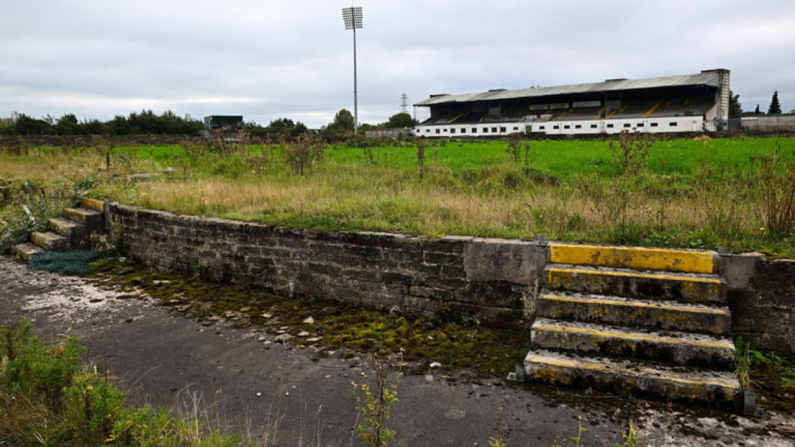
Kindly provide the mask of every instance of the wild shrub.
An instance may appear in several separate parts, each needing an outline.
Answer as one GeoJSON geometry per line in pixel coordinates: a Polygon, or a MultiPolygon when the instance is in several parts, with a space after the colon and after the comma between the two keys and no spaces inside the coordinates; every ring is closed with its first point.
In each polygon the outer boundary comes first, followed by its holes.
{"type": "Polygon", "coordinates": [[[323,159],[326,146],[322,140],[308,136],[301,136],[291,143],[288,143],[283,146],[283,151],[286,163],[294,173],[303,176],[308,168],[315,164],[320,163],[323,159]]]}
{"type": "MultiPolygon", "coordinates": [[[[163,408],[153,409],[149,406],[133,407],[126,404],[127,393],[118,389],[105,373],[81,363],[81,353],[85,350],[75,338],[63,337],[53,343],[31,335],[32,326],[29,321],[23,320],[19,323],[0,323],[0,406],[3,410],[0,419],[0,444],[19,446],[98,446],[105,445],[128,446],[225,446],[253,445],[253,438],[245,445],[240,436],[226,435],[216,428],[205,427],[209,415],[198,410],[200,403],[195,399],[189,403],[194,411],[173,417],[163,408]]],[[[267,440],[275,436],[275,431],[270,425],[263,427],[265,445],[276,445],[267,440]]]]}
{"type": "Polygon", "coordinates": [[[48,218],[60,215],[63,209],[72,205],[95,186],[94,178],[87,178],[76,181],[65,179],[47,192],[44,187],[28,182],[9,186],[6,193],[8,198],[0,203],[0,253],[8,252],[14,245],[24,242],[28,239],[31,232],[45,230],[48,218]]]}
{"type": "Polygon", "coordinates": [[[416,145],[417,151],[416,153],[419,176],[422,179],[424,176],[426,170],[425,165],[426,156],[427,142],[423,140],[419,140],[416,145]]]}
{"type": "Polygon", "coordinates": [[[521,134],[510,134],[507,140],[506,152],[511,160],[516,164],[520,164],[522,161],[522,155],[524,155],[524,165],[529,167],[529,154],[531,147],[530,142],[522,140],[521,134]]]}
{"type": "Polygon", "coordinates": [[[630,133],[626,131],[622,131],[616,140],[610,141],[609,146],[613,161],[621,174],[636,174],[647,167],[650,150],[656,141],[654,136],[650,134],[630,133]]]}
{"type": "Polygon", "coordinates": [[[755,165],[756,182],[759,188],[760,200],[758,201],[765,224],[765,233],[778,238],[789,236],[795,231],[795,162],[784,160],[780,153],[780,146],[777,142],[777,147],[773,154],[766,154],[759,157],[752,157],[752,161],[755,165]]]}
{"type": "Polygon", "coordinates": [[[353,383],[354,390],[357,407],[363,418],[355,430],[363,444],[374,447],[383,447],[395,439],[395,432],[385,426],[391,414],[391,410],[398,400],[397,393],[400,377],[399,373],[394,382],[389,379],[389,366],[373,356],[371,361],[375,376],[376,384],[375,388],[371,388],[369,384],[365,383],[359,384],[353,383]]]}

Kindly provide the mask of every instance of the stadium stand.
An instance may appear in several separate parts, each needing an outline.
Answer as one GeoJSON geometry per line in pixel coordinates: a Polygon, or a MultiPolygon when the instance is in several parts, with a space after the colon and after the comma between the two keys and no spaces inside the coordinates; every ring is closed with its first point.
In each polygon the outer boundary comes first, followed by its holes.
{"type": "Polygon", "coordinates": [[[434,95],[414,106],[430,108],[430,117],[415,128],[415,135],[425,137],[470,136],[499,136],[515,133],[562,134],[584,134],[615,133],[626,131],[659,133],[713,131],[726,128],[728,121],[728,95],[730,72],[723,68],[694,74],[642,79],[611,79],[603,82],[552,87],[539,87],[516,90],[497,89],[481,93],[453,95],[434,95]]]}

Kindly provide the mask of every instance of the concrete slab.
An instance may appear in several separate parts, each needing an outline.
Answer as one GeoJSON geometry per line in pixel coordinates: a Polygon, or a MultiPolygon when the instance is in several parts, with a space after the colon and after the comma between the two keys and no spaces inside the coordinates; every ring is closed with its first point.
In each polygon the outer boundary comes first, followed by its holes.
{"type": "Polygon", "coordinates": [[[647,360],[675,365],[724,370],[732,371],[735,367],[735,347],[730,339],[712,337],[708,335],[676,332],[653,332],[636,330],[629,328],[578,322],[567,322],[542,318],[537,318],[532,327],[534,345],[543,349],[563,349],[586,353],[647,360]]]}
{"type": "Polygon", "coordinates": [[[537,306],[538,316],[548,318],[661,329],[715,334],[720,335],[731,333],[731,316],[727,306],[708,306],[671,301],[618,297],[599,295],[555,293],[550,292],[539,295],[537,306]]]}
{"type": "Polygon", "coordinates": [[[656,248],[610,246],[598,246],[583,244],[570,244],[552,243],[550,247],[550,262],[564,264],[603,266],[648,270],[655,270],[697,273],[715,273],[717,253],[709,251],[662,249],[656,248]]]}

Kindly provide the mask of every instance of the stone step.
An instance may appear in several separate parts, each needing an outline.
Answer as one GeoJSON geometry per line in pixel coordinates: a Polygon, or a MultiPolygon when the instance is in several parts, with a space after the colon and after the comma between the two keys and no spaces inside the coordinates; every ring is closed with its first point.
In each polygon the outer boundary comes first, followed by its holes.
{"type": "Polygon", "coordinates": [[[538,349],[571,351],[582,354],[648,360],[660,363],[709,369],[735,370],[735,346],[730,340],[718,338],[707,335],[676,332],[645,332],[618,327],[576,322],[568,322],[543,318],[537,318],[531,328],[534,347],[538,349]]]}
{"type": "Polygon", "coordinates": [[[81,207],[95,211],[104,212],[104,208],[105,204],[104,201],[85,197],[81,199],[81,207]]]}
{"type": "Polygon", "coordinates": [[[702,303],[724,304],[727,300],[727,288],[725,282],[718,275],[686,273],[639,271],[634,270],[604,267],[599,268],[561,264],[551,264],[546,267],[546,287],[551,290],[561,290],[571,292],[614,295],[702,303]]]}
{"type": "Polygon", "coordinates": [[[545,291],[540,294],[537,303],[537,313],[539,317],[595,323],[640,327],[659,330],[674,330],[721,335],[729,334],[731,329],[731,315],[727,306],[714,307],[696,304],[688,304],[672,301],[627,298],[610,296],[581,294],[567,294],[545,291]]]}
{"type": "Polygon", "coordinates": [[[51,231],[64,236],[69,236],[77,229],[81,228],[81,224],[71,220],[60,218],[52,218],[48,220],[48,226],[51,231]]]}
{"type": "Polygon", "coordinates": [[[616,360],[604,358],[589,358],[540,350],[530,352],[524,362],[525,373],[528,380],[547,382],[556,385],[574,386],[583,389],[591,388],[608,392],[628,392],[639,397],[650,397],[658,399],[706,403],[734,410],[740,409],[743,393],[741,385],[729,372],[703,371],[690,372],[682,368],[644,365],[632,360],[616,360]]]}
{"type": "Polygon", "coordinates": [[[550,262],[559,264],[586,265],[675,272],[696,273],[716,273],[719,255],[715,252],[707,251],[611,246],[603,246],[551,243],[550,248],[550,262]]]}
{"type": "Polygon", "coordinates": [[[85,250],[90,248],[89,234],[85,225],[75,221],[63,218],[50,218],[48,222],[49,229],[53,232],[64,236],[69,242],[69,246],[74,250],[85,250]]]}
{"type": "Polygon", "coordinates": [[[49,231],[45,232],[35,232],[31,233],[30,238],[32,243],[48,251],[58,252],[62,252],[70,250],[71,246],[70,247],[69,239],[59,234],[49,231]]]}
{"type": "Polygon", "coordinates": [[[63,211],[63,217],[81,224],[85,225],[88,233],[102,231],[104,227],[104,213],[94,210],[86,208],[81,208],[68,208],[63,211]]]}
{"type": "Polygon", "coordinates": [[[25,261],[29,261],[34,256],[46,251],[40,247],[29,242],[25,243],[19,244],[13,247],[13,252],[16,257],[20,258],[25,261]]]}

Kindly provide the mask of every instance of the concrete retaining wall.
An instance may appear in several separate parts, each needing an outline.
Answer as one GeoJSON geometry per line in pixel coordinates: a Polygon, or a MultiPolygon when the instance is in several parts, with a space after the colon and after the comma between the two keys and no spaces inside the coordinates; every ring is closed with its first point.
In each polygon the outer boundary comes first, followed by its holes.
{"type": "MultiPolygon", "coordinates": [[[[535,317],[535,297],[549,256],[548,247],[524,241],[451,236],[436,239],[384,233],[331,233],[271,226],[214,218],[200,218],[113,204],[112,218],[121,229],[124,250],[135,260],[162,271],[180,275],[197,275],[209,281],[236,281],[260,286],[280,296],[313,297],[356,303],[382,309],[392,308],[492,325],[528,325],[535,317]]],[[[722,257],[722,271],[728,283],[733,335],[741,335],[758,348],[795,353],[795,261],[768,261],[759,253],[722,257]]]]}
{"type": "Polygon", "coordinates": [[[528,242],[451,236],[438,239],[379,233],[330,233],[270,226],[213,218],[202,218],[116,205],[112,208],[114,221],[121,225],[124,249],[134,259],[162,271],[183,275],[197,274],[209,281],[237,281],[261,286],[279,296],[314,297],[357,303],[381,309],[397,308],[435,315],[478,321],[488,324],[518,324],[526,314],[534,315],[534,309],[525,309],[525,303],[532,303],[532,289],[546,261],[547,249],[528,242]]]}
{"type": "Polygon", "coordinates": [[[742,336],[746,341],[750,341],[754,347],[788,353],[795,353],[795,260],[766,260],[761,254],[745,254],[729,258],[727,262],[730,268],[726,275],[729,282],[729,303],[732,314],[732,332],[734,336],[742,336]]]}
{"type": "Polygon", "coordinates": [[[759,115],[761,116],[741,117],[741,126],[747,130],[753,132],[771,133],[780,132],[790,132],[795,131],[795,115],[759,115]]]}

